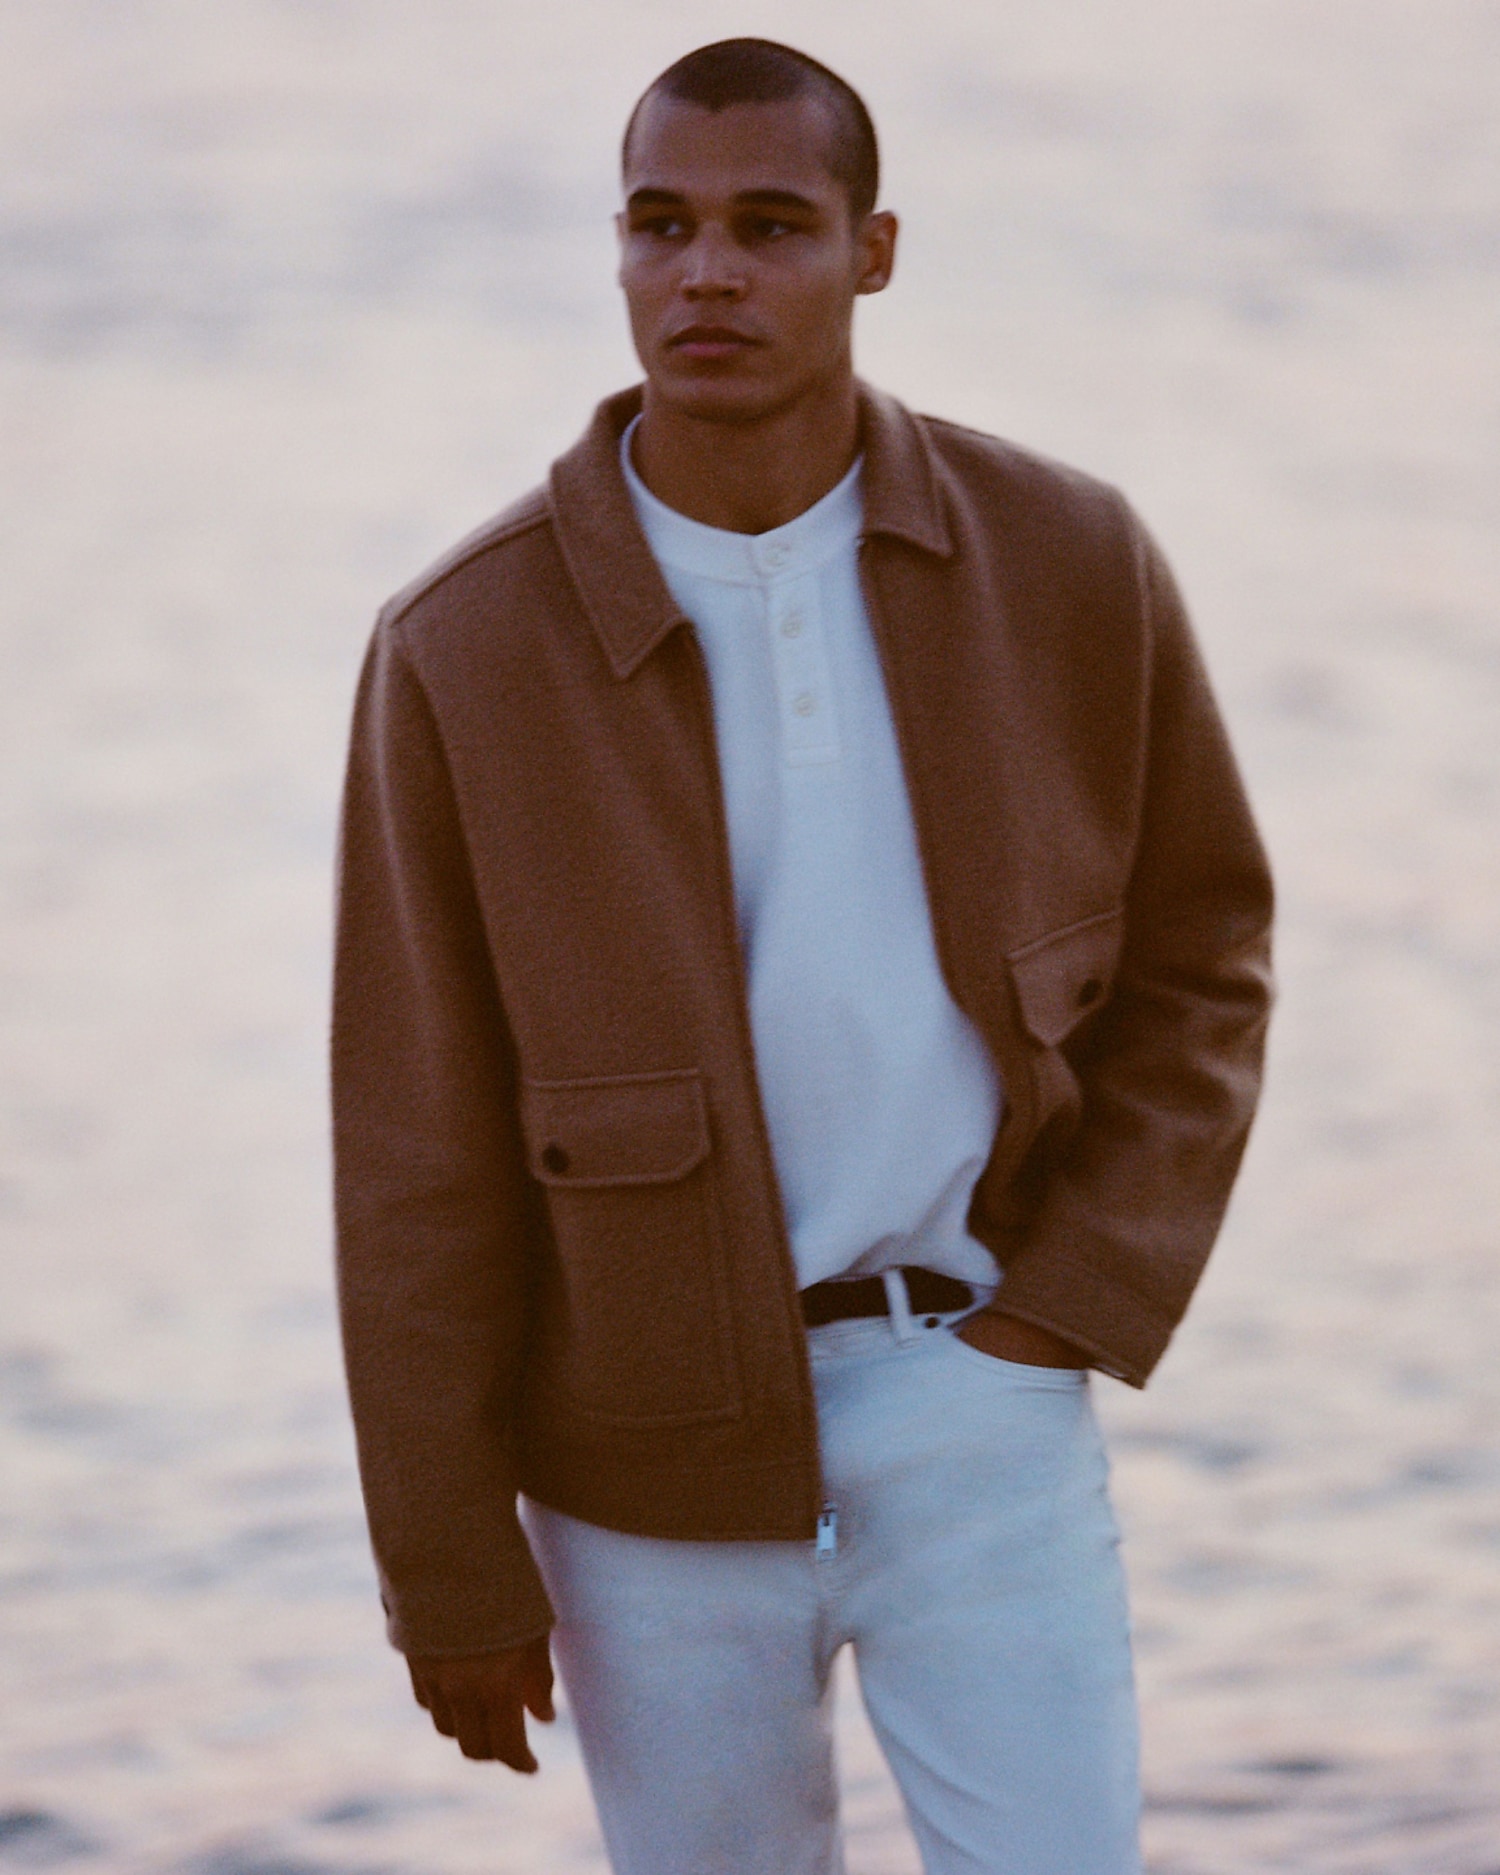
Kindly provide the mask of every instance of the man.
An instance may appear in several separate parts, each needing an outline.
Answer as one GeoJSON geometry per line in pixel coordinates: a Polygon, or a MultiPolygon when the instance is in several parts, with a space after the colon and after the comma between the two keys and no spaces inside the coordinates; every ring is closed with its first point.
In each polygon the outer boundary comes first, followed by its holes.
{"type": "Polygon", "coordinates": [[[393,1642],[406,1653],[417,1698],[467,1755],[534,1770],[523,1713],[551,1717],[549,1632],[571,1700],[613,1865],[623,1875],[826,1875],[840,1866],[827,1694],[833,1654],[847,1641],[930,1874],[1119,1875],[1138,1868],[1134,1709],[1123,1588],[1086,1368],[1143,1384],[1184,1307],[1220,1220],[1252,1116],[1268,1000],[1266,867],[1176,593],[1158,554],[1115,491],[992,439],[909,413],[853,376],[852,308],[890,280],[898,225],[876,207],[876,139],[860,99],[827,69],[787,48],[741,39],[691,53],[647,91],[625,134],[620,276],[646,384],[606,403],[547,484],[472,537],[383,611],[359,692],[344,815],[334,1042],[341,1296],[362,1472],[393,1642]]]}

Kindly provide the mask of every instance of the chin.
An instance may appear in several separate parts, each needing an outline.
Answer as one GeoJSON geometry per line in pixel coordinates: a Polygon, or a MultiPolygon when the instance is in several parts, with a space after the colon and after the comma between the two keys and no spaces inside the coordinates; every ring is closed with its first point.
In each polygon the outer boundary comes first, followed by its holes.
{"type": "Polygon", "coordinates": [[[661,402],[684,416],[701,421],[734,424],[752,423],[775,414],[790,401],[783,389],[764,384],[735,379],[727,375],[721,378],[690,376],[668,373],[652,378],[652,390],[661,402]]]}

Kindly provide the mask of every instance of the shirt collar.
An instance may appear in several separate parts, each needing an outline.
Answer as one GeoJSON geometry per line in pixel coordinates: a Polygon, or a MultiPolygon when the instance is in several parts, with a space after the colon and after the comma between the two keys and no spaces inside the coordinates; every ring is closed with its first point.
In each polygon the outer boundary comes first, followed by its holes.
{"type": "Polygon", "coordinates": [[[665,504],[646,487],[631,461],[631,441],[641,419],[637,415],[627,426],[620,440],[620,460],[624,478],[643,529],[658,562],[681,572],[736,585],[760,585],[810,572],[855,546],[863,522],[860,489],[862,458],[858,458],[838,484],[817,502],[782,526],[754,535],[712,527],[691,518],[665,504]]]}
{"type": "MultiPolygon", "coordinates": [[[[602,402],[582,439],[553,465],[548,493],[558,545],[570,577],[616,676],[628,678],[672,630],[688,622],[667,589],[626,484],[618,452],[621,433],[642,407],[639,385],[602,402]]],[[[860,483],[864,537],[888,535],[944,558],[955,551],[936,464],[917,420],[899,402],[861,383],[859,390],[863,467],[860,483]]]]}

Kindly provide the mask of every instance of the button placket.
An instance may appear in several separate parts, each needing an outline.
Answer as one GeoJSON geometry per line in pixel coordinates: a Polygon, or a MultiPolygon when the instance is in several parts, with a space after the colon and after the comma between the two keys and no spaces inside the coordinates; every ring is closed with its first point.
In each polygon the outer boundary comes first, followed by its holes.
{"type": "Polygon", "coordinates": [[[826,641],[818,603],[817,578],[812,574],[795,575],[773,582],[767,590],[768,626],[776,679],[783,748],[786,761],[793,765],[837,760],[840,753],[837,717],[826,641]]]}

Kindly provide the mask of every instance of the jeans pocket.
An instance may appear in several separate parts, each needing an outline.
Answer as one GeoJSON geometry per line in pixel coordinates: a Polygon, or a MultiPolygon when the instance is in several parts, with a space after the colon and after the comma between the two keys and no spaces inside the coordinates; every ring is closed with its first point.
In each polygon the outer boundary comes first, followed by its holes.
{"type": "Polygon", "coordinates": [[[1073,1391],[1087,1384],[1088,1370],[1083,1368],[1044,1366],[1018,1362],[979,1350],[963,1339],[955,1326],[946,1331],[949,1342],[960,1358],[987,1371],[991,1377],[1008,1381],[1012,1385],[1063,1391],[1073,1391]]]}

